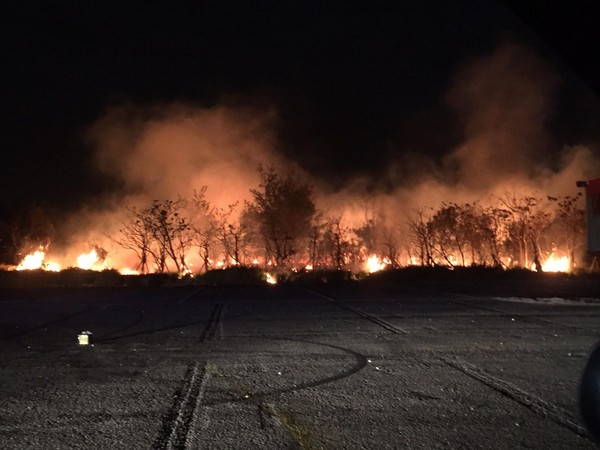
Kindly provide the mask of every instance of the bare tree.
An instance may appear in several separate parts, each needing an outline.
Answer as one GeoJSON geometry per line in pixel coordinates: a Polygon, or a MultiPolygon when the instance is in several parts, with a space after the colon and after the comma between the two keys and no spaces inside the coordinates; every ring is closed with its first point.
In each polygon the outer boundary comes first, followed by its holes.
{"type": "Polygon", "coordinates": [[[570,269],[573,269],[575,265],[575,252],[584,246],[585,232],[585,211],[577,205],[581,202],[582,193],[578,192],[576,195],[560,197],[548,197],[550,201],[557,203],[557,221],[563,235],[559,237],[561,242],[569,256],[570,269]]]}
{"type": "Polygon", "coordinates": [[[187,205],[187,210],[190,217],[190,227],[193,243],[199,250],[199,255],[202,261],[202,270],[206,272],[212,268],[212,260],[211,256],[213,244],[217,242],[218,228],[214,215],[214,209],[206,199],[206,193],[207,187],[204,186],[198,190],[194,190],[194,193],[187,205]]]}
{"type": "Polygon", "coordinates": [[[431,232],[431,228],[428,220],[427,220],[423,211],[419,209],[416,216],[417,217],[409,218],[409,228],[412,240],[417,247],[420,261],[422,266],[435,266],[435,261],[433,255],[433,238],[431,232]]]}
{"type": "Polygon", "coordinates": [[[235,213],[240,202],[228,205],[226,209],[220,208],[216,208],[213,212],[214,223],[217,230],[217,238],[221,244],[223,249],[224,255],[227,261],[231,261],[235,265],[242,265],[244,262],[243,258],[245,250],[248,227],[246,221],[239,219],[234,219],[235,213]]]}
{"type": "Polygon", "coordinates": [[[466,239],[461,207],[453,203],[443,203],[441,207],[433,216],[428,225],[430,234],[433,239],[433,249],[452,267],[458,264],[465,266],[465,245],[466,239]],[[458,253],[458,258],[454,255],[458,253]]]}
{"type": "Polygon", "coordinates": [[[303,242],[307,239],[316,210],[312,195],[312,191],[309,186],[289,176],[283,177],[270,168],[265,170],[261,166],[259,170],[261,181],[258,189],[251,189],[253,201],[247,204],[247,208],[259,225],[260,233],[263,239],[266,256],[272,258],[277,266],[285,266],[292,256],[296,255],[304,247],[303,242]]]}
{"type": "Polygon", "coordinates": [[[148,226],[147,222],[144,218],[145,212],[134,207],[127,207],[128,212],[127,219],[122,222],[119,231],[119,237],[108,236],[111,240],[124,249],[131,250],[137,255],[139,262],[135,269],[143,273],[149,273],[149,263],[150,249],[153,238],[151,230],[148,226]]]}
{"type": "Polygon", "coordinates": [[[326,223],[323,238],[325,250],[327,252],[329,259],[331,265],[338,270],[348,263],[352,253],[352,245],[351,238],[352,230],[348,227],[343,225],[340,217],[331,217],[326,223]]]}
{"type": "Polygon", "coordinates": [[[321,213],[317,213],[314,217],[311,226],[309,236],[309,244],[308,248],[309,258],[309,263],[315,268],[321,265],[322,247],[324,230],[327,224],[322,221],[321,213]]]}
{"type": "Polygon", "coordinates": [[[120,237],[110,238],[123,248],[134,251],[139,259],[138,269],[144,273],[149,272],[150,256],[154,262],[155,272],[166,272],[169,268],[168,262],[172,261],[177,273],[184,273],[188,268],[185,259],[193,241],[188,220],[179,213],[186,202],[182,200],[175,201],[169,200],[160,201],[156,199],[149,208],[139,209],[133,207],[127,208],[129,213],[127,219],[123,223],[119,231],[120,237]]]}
{"type": "Polygon", "coordinates": [[[517,251],[518,259],[519,263],[528,268],[530,267],[529,251],[531,250],[533,254],[533,265],[538,272],[542,272],[542,267],[540,251],[540,238],[543,232],[550,224],[552,215],[547,212],[547,206],[539,197],[529,196],[518,197],[514,194],[506,194],[502,201],[503,204],[510,213],[510,217],[508,229],[509,241],[511,242],[513,249],[517,251]]]}
{"type": "Polygon", "coordinates": [[[494,267],[506,267],[501,258],[502,251],[508,236],[508,230],[507,226],[510,212],[505,209],[493,206],[490,206],[483,209],[478,220],[478,227],[482,235],[483,241],[489,252],[494,267]]]}

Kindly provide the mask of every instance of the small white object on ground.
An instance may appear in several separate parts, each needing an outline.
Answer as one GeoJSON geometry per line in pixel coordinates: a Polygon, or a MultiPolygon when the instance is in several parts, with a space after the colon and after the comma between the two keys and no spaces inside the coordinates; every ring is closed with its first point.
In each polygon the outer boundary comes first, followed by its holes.
{"type": "Polygon", "coordinates": [[[79,345],[89,345],[90,343],[90,336],[93,334],[89,331],[82,331],[78,336],[78,341],[79,345]]]}

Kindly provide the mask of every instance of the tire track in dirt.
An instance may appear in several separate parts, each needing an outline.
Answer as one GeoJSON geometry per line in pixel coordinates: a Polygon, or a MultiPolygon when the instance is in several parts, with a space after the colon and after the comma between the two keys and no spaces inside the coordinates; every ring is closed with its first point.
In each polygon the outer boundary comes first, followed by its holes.
{"type": "Polygon", "coordinates": [[[222,338],[223,315],[224,309],[224,304],[217,304],[214,308],[208,321],[207,325],[204,330],[200,338],[201,343],[208,342],[214,340],[219,334],[219,338],[222,338]]]}
{"type": "MultiPolygon", "coordinates": [[[[505,396],[541,416],[550,420],[582,437],[590,439],[587,431],[578,424],[578,419],[567,411],[549,402],[508,382],[489,374],[482,369],[474,365],[455,357],[451,358],[439,355],[438,359],[450,367],[457,370],[505,396]]],[[[308,291],[355,313],[389,330],[387,325],[394,326],[375,316],[366,313],[356,308],[350,307],[332,298],[318,292],[306,289],[308,291]]],[[[498,313],[505,316],[512,317],[516,315],[487,307],[476,305],[471,305],[465,302],[457,301],[449,301],[453,303],[468,307],[473,307],[498,313]]],[[[530,318],[530,322],[549,323],[541,319],[530,318]]]]}
{"type": "Polygon", "coordinates": [[[386,321],[374,315],[369,314],[359,309],[346,304],[339,301],[333,298],[313,290],[308,289],[304,288],[304,290],[310,293],[310,294],[318,296],[332,303],[341,308],[351,312],[374,323],[387,330],[395,334],[401,334],[408,335],[409,332],[386,321]]]}
{"type": "Polygon", "coordinates": [[[100,307],[94,306],[96,307],[90,307],[76,313],[65,315],[19,332],[0,339],[0,342],[5,342],[3,343],[14,341],[29,335],[31,335],[44,330],[50,327],[57,325],[62,324],[76,317],[84,315],[89,313],[98,309],[100,307]]]}
{"type": "Polygon", "coordinates": [[[347,378],[359,372],[369,364],[367,357],[359,352],[343,347],[326,343],[303,340],[283,338],[257,337],[257,339],[314,345],[317,346],[331,348],[349,356],[354,360],[352,366],[335,374],[322,378],[295,383],[291,386],[251,393],[224,400],[217,400],[206,402],[204,406],[213,406],[231,403],[255,403],[264,401],[267,399],[273,399],[285,394],[318,387],[340,380],[347,378]]]}
{"type": "Polygon", "coordinates": [[[160,450],[185,449],[194,438],[194,434],[195,424],[197,420],[197,411],[199,408],[210,377],[209,363],[197,362],[189,366],[182,383],[180,387],[175,394],[172,406],[163,418],[160,432],[153,445],[153,449],[160,450]]]}
{"type": "Polygon", "coordinates": [[[577,423],[577,418],[565,410],[557,406],[547,402],[541,398],[510,383],[487,373],[478,367],[458,358],[443,357],[438,358],[447,365],[474,379],[527,408],[537,414],[548,418],[557,424],[573,432],[582,437],[589,438],[585,429],[577,423]]]}

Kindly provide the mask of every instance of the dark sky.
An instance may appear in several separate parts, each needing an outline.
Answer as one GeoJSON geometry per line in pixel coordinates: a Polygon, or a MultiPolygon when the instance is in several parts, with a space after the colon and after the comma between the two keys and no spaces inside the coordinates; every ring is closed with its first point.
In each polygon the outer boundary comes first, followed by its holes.
{"type": "Polygon", "coordinates": [[[128,102],[140,105],[185,101],[207,108],[227,98],[242,102],[264,102],[274,105],[280,116],[277,132],[282,150],[312,173],[323,174],[341,182],[353,175],[381,170],[393,153],[408,150],[439,157],[460,139],[460,128],[444,99],[456,71],[468,61],[492,51],[502,39],[513,39],[531,47],[557,67],[563,82],[554,130],[562,143],[598,142],[600,111],[593,93],[598,64],[595,38],[586,34],[594,29],[590,2],[579,2],[577,8],[564,1],[549,9],[537,1],[524,8],[519,2],[487,0],[461,1],[227,1],[89,1],[3,2],[1,40],[2,64],[0,144],[1,154],[0,205],[4,210],[31,203],[55,207],[76,207],[80,202],[111,188],[93,167],[90,148],[84,139],[85,132],[110,106],[128,102]]]}

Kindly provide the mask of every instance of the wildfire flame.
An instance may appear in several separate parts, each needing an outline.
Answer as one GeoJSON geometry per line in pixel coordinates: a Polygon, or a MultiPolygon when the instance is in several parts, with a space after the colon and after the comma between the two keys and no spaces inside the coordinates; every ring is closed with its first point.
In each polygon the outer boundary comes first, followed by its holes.
{"type": "Polygon", "coordinates": [[[61,271],[61,267],[57,262],[51,261],[44,265],[44,269],[48,271],[57,272],[61,271]]]}
{"type": "Polygon", "coordinates": [[[571,264],[569,258],[565,256],[561,257],[557,257],[552,254],[542,265],[542,270],[545,272],[569,272],[571,264]]]}
{"type": "Polygon", "coordinates": [[[77,259],[77,266],[82,269],[88,270],[93,268],[93,266],[97,263],[99,259],[96,250],[92,249],[89,253],[84,253],[80,255],[77,259]]]}
{"type": "Polygon", "coordinates": [[[42,268],[44,261],[45,256],[45,252],[41,250],[37,250],[31,254],[25,256],[21,262],[17,267],[16,270],[33,270],[42,268]]]}
{"type": "Polygon", "coordinates": [[[383,260],[376,255],[371,255],[368,259],[365,265],[365,268],[368,273],[373,273],[385,269],[389,263],[385,259],[383,260]]]}
{"type": "Polygon", "coordinates": [[[265,279],[267,283],[272,284],[277,284],[277,280],[274,276],[269,273],[265,273],[265,279]]]}
{"type": "Polygon", "coordinates": [[[39,249],[30,254],[26,255],[16,268],[16,270],[20,271],[25,270],[30,270],[43,269],[48,271],[52,271],[56,272],[62,270],[59,264],[53,261],[45,261],[46,255],[45,251],[43,249],[39,249]]]}

